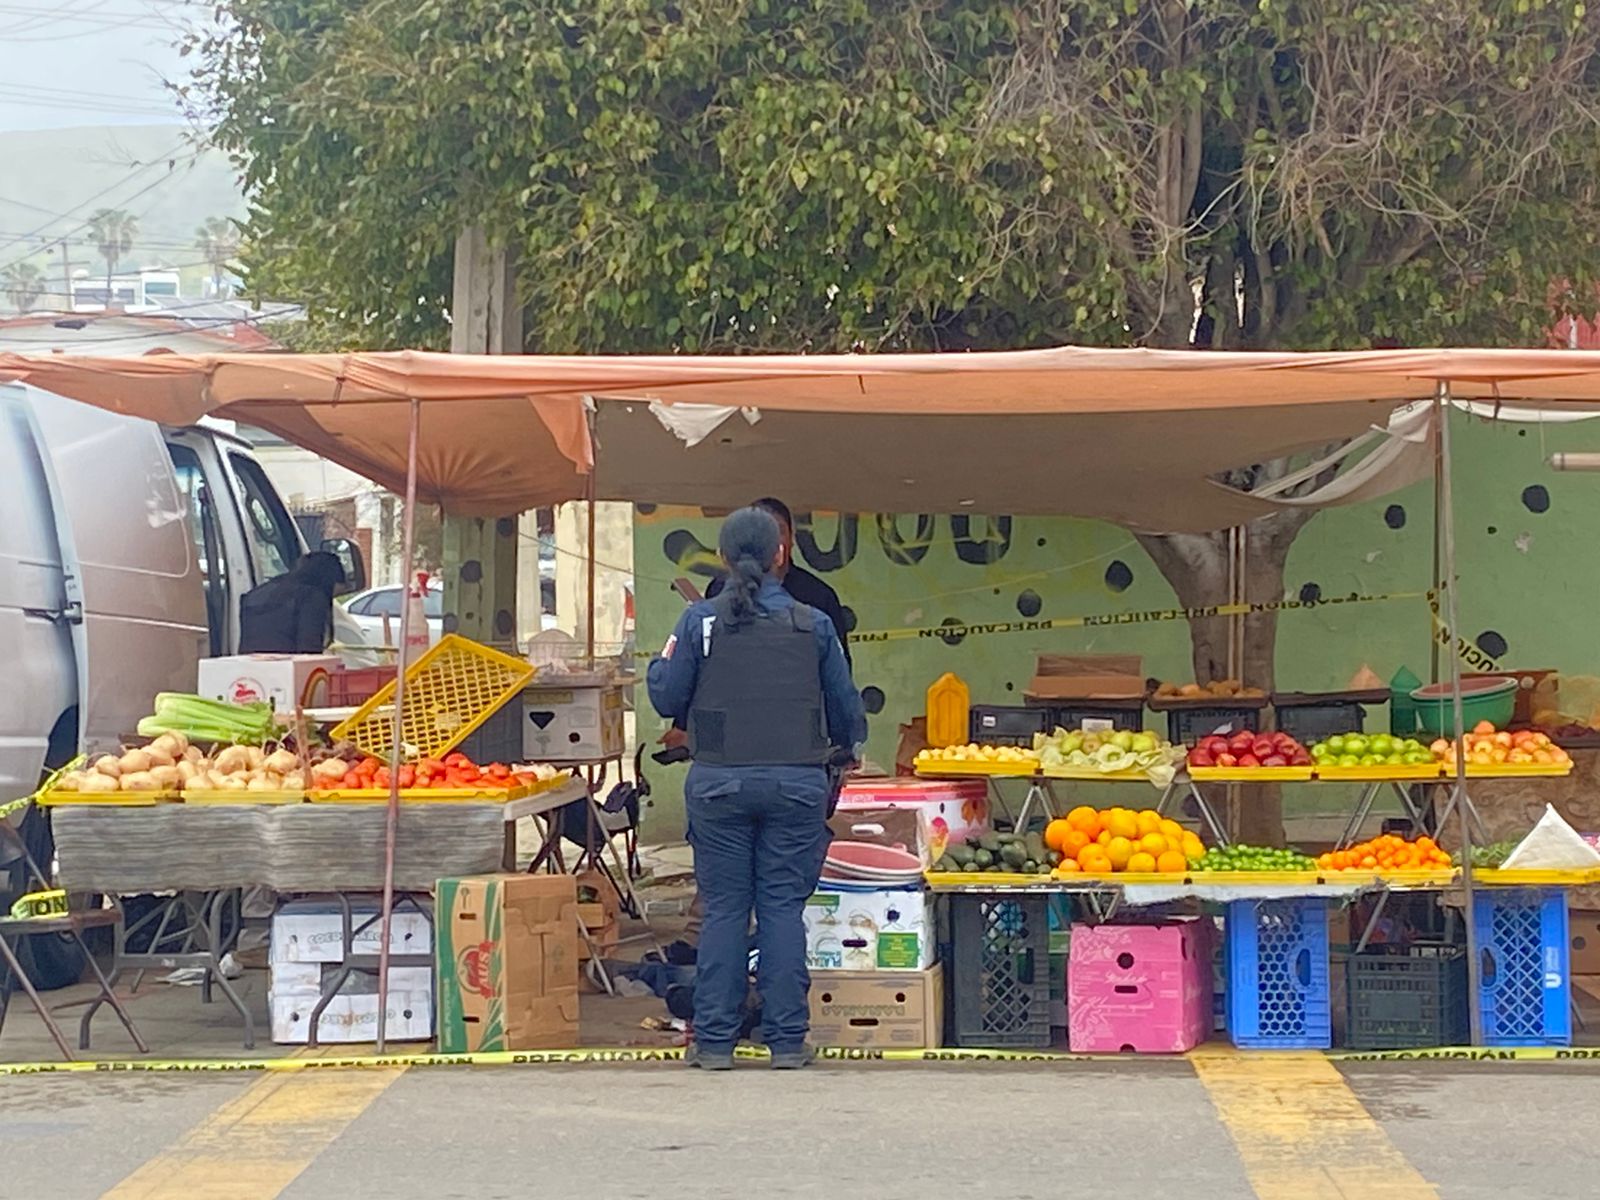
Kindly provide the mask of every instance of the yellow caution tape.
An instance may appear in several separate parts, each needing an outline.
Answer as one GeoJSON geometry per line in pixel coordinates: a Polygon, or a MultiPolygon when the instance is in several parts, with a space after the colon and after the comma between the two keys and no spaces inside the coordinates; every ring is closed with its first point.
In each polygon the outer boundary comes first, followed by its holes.
{"type": "MultiPolygon", "coordinates": [[[[0,1076],[47,1074],[217,1073],[290,1072],[384,1068],[481,1067],[615,1065],[680,1062],[685,1054],[681,1047],[509,1051],[448,1054],[357,1055],[326,1058],[291,1057],[225,1060],[120,1060],[0,1064],[0,1076]]],[[[829,1063],[987,1062],[1014,1063],[1130,1062],[1128,1055],[1071,1053],[1066,1051],[956,1048],[934,1049],[820,1048],[818,1059],[829,1063]]],[[[1586,1061],[1600,1062],[1600,1048],[1523,1047],[1444,1047],[1423,1049],[1367,1051],[1346,1050],[1325,1052],[1325,1058],[1335,1062],[1447,1061],[1472,1063],[1586,1061]]],[[[1233,1057],[1272,1057],[1273,1051],[1240,1052],[1228,1047],[1203,1047],[1182,1056],[1142,1056],[1146,1059],[1182,1060],[1224,1054],[1233,1057]]],[[[769,1057],[765,1049],[740,1048],[737,1058],[762,1062],[769,1057]]]]}
{"type": "Polygon", "coordinates": [[[68,910],[67,894],[63,888],[24,894],[10,907],[10,917],[17,920],[40,918],[67,914],[68,910]]]}

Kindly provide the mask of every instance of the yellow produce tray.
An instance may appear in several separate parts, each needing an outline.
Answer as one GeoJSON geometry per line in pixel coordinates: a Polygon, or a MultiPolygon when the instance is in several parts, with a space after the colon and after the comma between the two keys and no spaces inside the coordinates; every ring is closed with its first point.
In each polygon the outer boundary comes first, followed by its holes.
{"type": "MultiPolygon", "coordinates": [[[[508,788],[469,787],[461,788],[401,789],[399,793],[400,802],[410,804],[435,803],[505,803],[535,794],[536,789],[523,786],[508,788]]],[[[354,789],[313,790],[306,795],[312,804],[387,804],[390,794],[388,788],[354,789]]]]}
{"type": "Polygon", "coordinates": [[[953,761],[922,763],[916,764],[917,776],[930,778],[953,777],[1031,777],[1039,772],[1038,761],[1024,762],[983,762],[953,761]]]}
{"type": "Polygon", "coordinates": [[[1137,782],[1149,785],[1151,780],[1147,772],[1143,769],[1118,771],[1109,773],[1097,771],[1092,768],[1066,766],[1043,768],[1040,772],[1044,778],[1096,782],[1137,782]]]}
{"type": "Polygon", "coordinates": [[[303,803],[307,798],[304,790],[286,790],[256,791],[233,789],[185,789],[179,798],[186,804],[208,806],[232,806],[287,805],[303,803]]]}
{"type": "Polygon", "coordinates": [[[1421,782],[1439,780],[1443,774],[1442,764],[1436,763],[1344,767],[1332,767],[1318,766],[1313,768],[1317,780],[1325,782],[1421,782]]]}
{"type": "Polygon", "coordinates": [[[1308,766],[1298,767],[1275,767],[1242,768],[1234,767],[1187,767],[1189,778],[1197,782],[1305,782],[1313,779],[1313,768],[1308,766]]]}
{"type": "Polygon", "coordinates": [[[1497,764],[1486,765],[1469,763],[1466,769],[1466,777],[1473,778],[1565,777],[1571,773],[1574,765],[1570,762],[1565,763],[1497,764]]]}
{"type": "MultiPolygon", "coordinates": [[[[532,664],[455,634],[447,634],[407,669],[401,739],[421,757],[442,757],[484,723],[503,704],[519,693],[536,673],[532,664]]],[[[392,681],[331,732],[333,741],[350,740],[365,754],[387,761],[391,756],[392,716],[395,686],[392,681]]]]}
{"type": "Polygon", "coordinates": [[[1399,886],[1427,887],[1431,886],[1444,887],[1450,886],[1456,879],[1459,873],[1456,867],[1431,869],[1390,870],[1359,868],[1343,870],[1320,869],[1318,873],[1327,883],[1382,883],[1399,886]]]}
{"type": "Polygon", "coordinates": [[[1053,878],[1050,874],[1025,874],[1017,872],[936,872],[928,871],[924,876],[928,884],[935,889],[943,887],[968,887],[972,886],[1006,888],[1058,886],[1064,881],[1053,878]]]}
{"type": "Polygon", "coordinates": [[[1600,868],[1569,870],[1541,869],[1500,869],[1480,868],[1473,871],[1474,884],[1490,887],[1510,887],[1551,886],[1558,887],[1579,886],[1600,883],[1600,868]]]}
{"type": "Polygon", "coordinates": [[[179,793],[170,791],[146,792],[111,792],[107,793],[54,790],[40,794],[37,801],[41,807],[89,806],[106,807],[152,807],[162,804],[179,802],[179,793]]]}
{"type": "MultiPolygon", "coordinates": [[[[933,889],[992,886],[998,888],[1087,885],[1271,886],[1363,885],[1380,883],[1406,887],[1449,887],[1459,874],[1452,868],[1433,871],[1333,871],[1320,869],[1308,871],[1190,871],[1181,873],[1119,872],[1105,874],[1075,873],[1064,876],[993,872],[928,872],[924,878],[933,889]]],[[[1545,882],[1582,883],[1590,880],[1575,878],[1574,873],[1530,872],[1516,874],[1562,875],[1561,881],[1541,880],[1545,882]]]]}

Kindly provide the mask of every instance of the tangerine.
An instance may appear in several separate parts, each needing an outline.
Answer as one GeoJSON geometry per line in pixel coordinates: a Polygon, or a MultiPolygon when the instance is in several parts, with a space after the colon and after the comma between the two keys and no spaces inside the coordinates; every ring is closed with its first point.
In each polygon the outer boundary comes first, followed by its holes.
{"type": "Polygon", "coordinates": [[[1050,821],[1047,825],[1044,832],[1044,841],[1047,848],[1061,852],[1066,836],[1073,831],[1073,827],[1067,820],[1058,818],[1050,821]]]}
{"type": "Polygon", "coordinates": [[[1157,857],[1156,861],[1156,870],[1161,873],[1181,873],[1187,869],[1187,861],[1181,852],[1170,850],[1157,857]]]}
{"type": "Polygon", "coordinates": [[[1108,874],[1113,872],[1112,864],[1104,849],[1097,845],[1090,845],[1079,853],[1077,860],[1080,870],[1086,873],[1097,874],[1108,874]]]}
{"type": "Polygon", "coordinates": [[[1059,876],[1067,874],[1078,873],[1080,869],[1078,863],[1071,858],[1064,858],[1063,861],[1054,868],[1054,874],[1059,876]]]}
{"type": "Polygon", "coordinates": [[[1058,849],[1062,853],[1063,857],[1068,859],[1075,858],[1077,852],[1090,843],[1092,839],[1082,831],[1073,829],[1068,831],[1058,849]]]}
{"type": "Polygon", "coordinates": [[[1192,832],[1186,831],[1180,836],[1182,851],[1188,860],[1195,861],[1204,857],[1205,851],[1204,845],[1200,838],[1192,832]]]}
{"type": "Polygon", "coordinates": [[[1097,836],[1101,829],[1100,814],[1094,808],[1087,806],[1079,806],[1070,811],[1066,819],[1071,828],[1084,832],[1092,839],[1097,836]]]}
{"type": "Polygon", "coordinates": [[[1157,861],[1155,857],[1148,853],[1142,851],[1133,854],[1130,858],[1127,869],[1131,873],[1155,873],[1157,861]]]}
{"type": "Polygon", "coordinates": [[[1108,845],[1113,838],[1111,831],[1103,829],[1095,840],[1097,844],[1103,847],[1108,845]]]}
{"type": "Polygon", "coordinates": [[[1158,831],[1168,838],[1181,840],[1185,831],[1178,822],[1169,818],[1163,818],[1160,822],[1158,831]]]}
{"type": "Polygon", "coordinates": [[[1153,810],[1142,810],[1136,816],[1138,831],[1141,836],[1159,832],[1162,818],[1153,810]]]}
{"type": "Polygon", "coordinates": [[[1166,838],[1158,832],[1147,832],[1139,840],[1139,846],[1145,852],[1153,856],[1159,856],[1168,850],[1168,843],[1166,838]]]}
{"type": "Polygon", "coordinates": [[[1126,809],[1119,808],[1111,811],[1107,816],[1106,826],[1112,831],[1114,836],[1121,837],[1131,840],[1141,835],[1137,819],[1134,813],[1126,809]]]}
{"type": "Polygon", "coordinates": [[[1107,855],[1114,869],[1120,871],[1126,869],[1129,860],[1134,851],[1133,844],[1127,837],[1113,837],[1106,847],[1107,855]]]}

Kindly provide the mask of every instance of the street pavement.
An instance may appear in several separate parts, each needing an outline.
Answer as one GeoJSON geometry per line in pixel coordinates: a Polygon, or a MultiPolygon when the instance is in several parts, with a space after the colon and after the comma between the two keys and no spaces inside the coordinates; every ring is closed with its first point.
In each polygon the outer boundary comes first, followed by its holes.
{"type": "Polygon", "coordinates": [[[1600,1112],[1600,1063],[1331,1063],[1315,1054],[1241,1055],[1221,1049],[1183,1060],[1041,1063],[823,1064],[801,1073],[776,1073],[753,1061],[730,1074],[706,1075],[675,1064],[326,1070],[245,1075],[47,1075],[0,1078],[0,1197],[36,1200],[368,1197],[491,1200],[501,1197],[808,1197],[928,1200],[930,1196],[986,1195],[1024,1200],[1070,1195],[1208,1200],[1506,1200],[1589,1200],[1600,1192],[1592,1160],[1596,1112],[1600,1112]]]}

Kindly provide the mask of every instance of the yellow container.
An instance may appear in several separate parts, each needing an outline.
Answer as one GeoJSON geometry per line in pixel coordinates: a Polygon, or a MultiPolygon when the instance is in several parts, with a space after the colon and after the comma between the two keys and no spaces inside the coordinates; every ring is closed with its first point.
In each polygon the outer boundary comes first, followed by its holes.
{"type": "Polygon", "coordinates": [[[926,697],[926,714],[927,738],[930,746],[937,748],[966,744],[969,739],[970,692],[965,682],[952,673],[945,673],[929,687],[926,697]]]}

